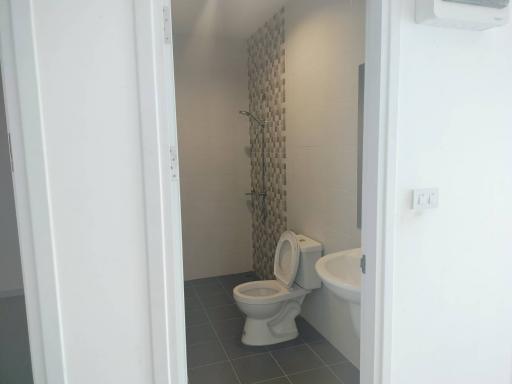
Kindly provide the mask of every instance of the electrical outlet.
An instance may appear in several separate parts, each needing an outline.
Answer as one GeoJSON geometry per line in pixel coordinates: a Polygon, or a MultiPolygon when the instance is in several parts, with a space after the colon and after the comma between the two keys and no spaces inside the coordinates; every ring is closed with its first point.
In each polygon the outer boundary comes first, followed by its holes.
{"type": "Polygon", "coordinates": [[[413,190],[412,197],[412,210],[421,210],[434,209],[439,206],[439,192],[437,188],[431,188],[429,189],[419,189],[413,190]]]}

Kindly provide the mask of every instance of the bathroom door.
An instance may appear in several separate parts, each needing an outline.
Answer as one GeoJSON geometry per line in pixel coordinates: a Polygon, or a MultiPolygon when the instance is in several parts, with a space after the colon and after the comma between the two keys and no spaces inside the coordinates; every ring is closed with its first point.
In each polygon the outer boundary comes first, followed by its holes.
{"type": "Polygon", "coordinates": [[[399,28],[394,28],[400,24],[400,5],[392,0],[367,0],[366,32],[366,61],[364,69],[364,124],[362,164],[362,248],[366,263],[362,281],[361,326],[361,384],[390,384],[391,348],[391,333],[393,286],[392,275],[395,216],[395,165],[396,147],[395,143],[396,117],[395,107],[398,91],[399,28]]]}
{"type": "Polygon", "coordinates": [[[186,363],[181,242],[179,183],[175,158],[176,132],[171,45],[167,43],[169,1],[154,0],[67,2],[19,0],[0,0],[0,28],[2,67],[5,78],[8,124],[12,135],[16,205],[18,219],[35,383],[111,383],[186,384],[186,363]]]}

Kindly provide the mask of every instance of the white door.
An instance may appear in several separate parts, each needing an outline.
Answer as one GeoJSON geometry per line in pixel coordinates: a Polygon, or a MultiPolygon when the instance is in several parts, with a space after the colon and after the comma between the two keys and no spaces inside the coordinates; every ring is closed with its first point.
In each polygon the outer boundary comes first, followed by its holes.
{"type": "Polygon", "coordinates": [[[15,176],[15,190],[30,331],[31,349],[36,384],[127,383],[186,384],[186,364],[178,166],[172,155],[176,149],[176,131],[172,68],[172,46],[166,42],[164,30],[164,11],[171,4],[157,0],[65,1],[0,0],[1,49],[9,128],[12,135],[15,176]]]}
{"type": "Polygon", "coordinates": [[[365,120],[364,136],[363,179],[362,247],[365,258],[365,272],[362,285],[361,348],[361,384],[389,384],[391,352],[390,344],[392,313],[392,280],[394,244],[395,210],[395,154],[396,106],[398,87],[398,59],[400,11],[399,2],[391,0],[368,0],[367,5],[366,34],[365,120]]]}

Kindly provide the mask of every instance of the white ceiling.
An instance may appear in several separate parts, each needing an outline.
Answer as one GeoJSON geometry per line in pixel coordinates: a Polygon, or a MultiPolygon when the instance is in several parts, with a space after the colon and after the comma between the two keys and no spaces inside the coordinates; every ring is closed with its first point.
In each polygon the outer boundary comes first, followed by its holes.
{"type": "Polygon", "coordinates": [[[173,24],[174,31],[179,34],[187,34],[243,38],[247,38],[259,28],[289,0],[172,0],[173,24]]]}

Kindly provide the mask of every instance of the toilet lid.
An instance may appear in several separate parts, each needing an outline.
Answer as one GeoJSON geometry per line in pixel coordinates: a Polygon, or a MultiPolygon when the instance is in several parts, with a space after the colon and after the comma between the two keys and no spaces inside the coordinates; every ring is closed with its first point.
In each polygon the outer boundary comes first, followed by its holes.
{"type": "Polygon", "coordinates": [[[300,259],[300,250],[295,232],[289,231],[285,231],[281,236],[276,248],[274,268],[274,273],[278,281],[287,287],[291,287],[293,284],[298,270],[300,259]]]}

